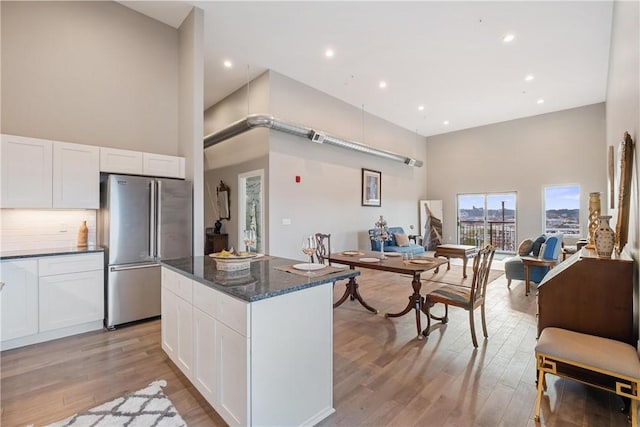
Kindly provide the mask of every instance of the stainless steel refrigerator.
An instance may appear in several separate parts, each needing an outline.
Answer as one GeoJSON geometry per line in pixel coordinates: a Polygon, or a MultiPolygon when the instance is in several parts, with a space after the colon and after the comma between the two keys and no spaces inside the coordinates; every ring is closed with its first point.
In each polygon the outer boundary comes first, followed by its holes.
{"type": "Polygon", "coordinates": [[[192,182],[182,180],[121,175],[103,175],[101,181],[101,207],[99,217],[98,241],[105,249],[108,262],[105,270],[105,325],[110,329],[121,324],[157,316],[161,314],[161,277],[159,260],[191,256],[192,252],[192,182]]]}

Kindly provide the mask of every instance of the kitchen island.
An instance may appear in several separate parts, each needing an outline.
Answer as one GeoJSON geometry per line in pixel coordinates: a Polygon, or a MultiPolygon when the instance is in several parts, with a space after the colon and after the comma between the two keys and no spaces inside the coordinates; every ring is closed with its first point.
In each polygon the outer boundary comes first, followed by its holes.
{"type": "Polygon", "coordinates": [[[238,271],[222,271],[217,269],[215,259],[205,256],[162,261],[162,348],[223,419],[231,425],[314,425],[333,412],[333,282],[357,276],[359,271],[331,267],[305,275],[280,270],[300,261],[268,256],[252,259],[249,269],[238,271]]]}

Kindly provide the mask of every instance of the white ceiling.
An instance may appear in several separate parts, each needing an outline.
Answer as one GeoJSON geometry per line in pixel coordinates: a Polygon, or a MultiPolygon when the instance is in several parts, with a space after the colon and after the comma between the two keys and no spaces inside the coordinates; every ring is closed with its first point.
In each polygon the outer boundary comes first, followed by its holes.
{"type": "Polygon", "coordinates": [[[281,73],[400,126],[427,136],[605,101],[612,9],[612,1],[516,1],[494,2],[477,1],[349,2],[213,2],[152,2],[121,2],[147,15],[178,28],[193,4],[203,9],[205,17],[205,107],[209,107],[268,69],[281,73]],[[507,45],[501,40],[506,33],[513,33],[516,39],[507,45]],[[323,55],[327,47],[334,48],[335,56],[329,60],[323,55]],[[233,60],[233,69],[224,69],[223,59],[233,60]],[[383,91],[377,86],[381,79],[389,85],[383,91]],[[535,77],[530,83],[523,80],[529,73],[535,77]],[[424,105],[424,111],[418,111],[418,105],[424,105]]]}

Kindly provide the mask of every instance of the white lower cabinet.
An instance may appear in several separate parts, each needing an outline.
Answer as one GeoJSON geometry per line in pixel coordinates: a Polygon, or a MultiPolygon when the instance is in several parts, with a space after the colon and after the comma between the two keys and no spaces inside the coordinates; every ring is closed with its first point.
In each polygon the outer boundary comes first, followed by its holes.
{"type": "MultiPolygon", "coordinates": [[[[190,280],[185,281],[184,278],[179,282],[179,276],[163,268],[162,275],[162,286],[161,301],[162,329],[161,333],[162,339],[162,347],[172,360],[181,370],[187,377],[191,378],[193,354],[193,331],[192,327],[193,319],[193,307],[190,299],[186,300],[179,296],[171,290],[179,283],[185,288],[187,281],[190,288],[192,284],[190,280]]],[[[190,296],[190,289],[187,294],[190,296]]]]}
{"type": "Polygon", "coordinates": [[[194,342],[193,375],[193,382],[195,386],[207,401],[212,402],[217,402],[217,378],[216,373],[217,367],[216,336],[217,322],[213,317],[194,307],[193,312],[193,338],[194,342]]]}
{"type": "Polygon", "coordinates": [[[0,293],[0,340],[4,341],[32,335],[38,333],[38,269],[37,260],[21,260],[17,261],[4,261],[0,263],[0,280],[3,284],[0,293]]]}
{"type": "Polygon", "coordinates": [[[218,321],[215,341],[217,349],[217,368],[219,405],[216,409],[229,425],[248,425],[248,406],[249,390],[248,377],[249,339],[218,321]]]}
{"type": "Polygon", "coordinates": [[[101,270],[41,277],[39,283],[39,331],[46,331],[102,319],[104,318],[104,301],[103,294],[104,290],[103,283],[104,274],[101,270]]]}
{"type": "Polygon", "coordinates": [[[1,309],[0,317],[1,326],[0,349],[5,350],[46,341],[102,328],[104,315],[104,289],[103,252],[85,254],[41,257],[26,260],[4,261],[0,264],[0,274],[5,285],[0,293],[1,309]]]}
{"type": "Polygon", "coordinates": [[[333,412],[332,333],[332,287],[330,283],[250,303],[238,299],[199,282],[192,281],[192,293],[185,292],[184,281],[186,277],[163,266],[162,279],[162,347],[177,366],[181,369],[219,415],[230,425],[315,425],[333,412]],[[191,335],[186,330],[188,315],[180,322],[180,305],[187,304],[186,300],[175,294],[179,292],[192,296],[191,335]],[[182,355],[189,354],[186,348],[190,339],[192,343],[192,364],[185,364],[182,355]]]}

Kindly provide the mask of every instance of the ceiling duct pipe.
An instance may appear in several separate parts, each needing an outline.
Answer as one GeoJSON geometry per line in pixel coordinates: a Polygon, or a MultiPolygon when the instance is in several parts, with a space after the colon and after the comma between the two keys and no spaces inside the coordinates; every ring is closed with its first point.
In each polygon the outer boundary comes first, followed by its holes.
{"type": "Polygon", "coordinates": [[[387,151],[379,149],[357,142],[333,136],[323,132],[277,119],[270,115],[264,114],[252,114],[227,126],[220,130],[208,135],[204,139],[204,148],[207,148],[257,127],[264,127],[304,138],[316,143],[324,143],[356,151],[365,153],[379,157],[400,162],[410,166],[419,167],[423,165],[422,161],[387,151]]]}

